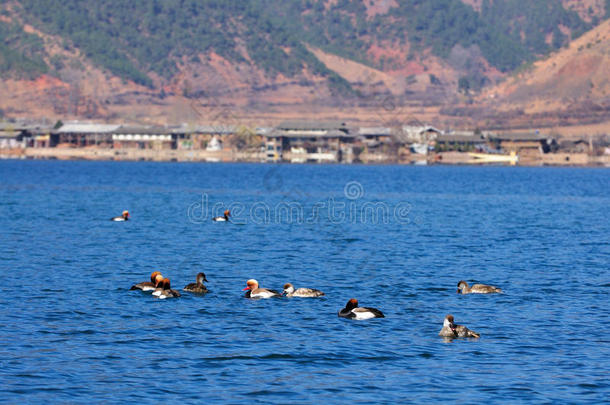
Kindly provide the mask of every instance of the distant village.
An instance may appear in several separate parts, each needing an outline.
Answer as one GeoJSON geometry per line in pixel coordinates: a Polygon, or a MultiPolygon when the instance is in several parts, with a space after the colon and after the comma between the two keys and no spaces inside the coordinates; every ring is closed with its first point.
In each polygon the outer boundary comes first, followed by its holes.
{"type": "Polygon", "coordinates": [[[443,130],[431,125],[416,123],[399,127],[368,127],[354,126],[342,121],[285,121],[274,127],[251,127],[236,125],[182,125],[172,127],[85,123],[79,122],[56,123],[53,127],[39,124],[12,122],[0,122],[0,157],[13,158],[125,160],[229,162],[233,161],[307,163],[389,163],[412,164],[496,164],[519,165],[610,165],[610,144],[607,137],[562,141],[536,131],[528,132],[453,131],[443,130]]]}

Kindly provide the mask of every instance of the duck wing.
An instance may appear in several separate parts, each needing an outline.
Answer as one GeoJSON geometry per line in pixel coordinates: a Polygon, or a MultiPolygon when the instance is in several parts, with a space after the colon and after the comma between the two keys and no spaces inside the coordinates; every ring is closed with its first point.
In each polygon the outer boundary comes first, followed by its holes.
{"type": "Polygon", "coordinates": [[[456,325],[455,331],[458,337],[469,337],[478,338],[481,336],[477,332],[473,331],[462,325],[456,325]]]}
{"type": "Polygon", "coordinates": [[[349,309],[345,308],[344,308],[338,312],[338,316],[340,317],[349,318],[355,318],[356,316],[356,314],[349,309]]]}
{"type": "Polygon", "coordinates": [[[270,289],[265,289],[267,288],[263,289],[271,293],[275,296],[280,296],[280,297],[282,296],[278,291],[270,289]]]}
{"type": "Polygon", "coordinates": [[[316,289],[306,288],[299,288],[294,291],[293,295],[297,296],[302,295],[300,296],[305,296],[316,297],[325,295],[325,293],[321,291],[316,289]]]}
{"type": "Polygon", "coordinates": [[[359,312],[365,312],[367,311],[372,313],[376,316],[375,317],[381,318],[385,318],[384,314],[379,310],[375,308],[363,307],[357,307],[359,308],[355,308],[354,311],[359,312]]]}
{"type": "Polygon", "coordinates": [[[476,284],[471,287],[472,292],[483,293],[500,293],[503,291],[499,288],[494,286],[482,284],[476,284]]]}
{"type": "Polygon", "coordinates": [[[144,290],[145,288],[150,289],[154,289],[155,287],[152,282],[143,282],[135,284],[129,289],[132,290],[144,290]]]}

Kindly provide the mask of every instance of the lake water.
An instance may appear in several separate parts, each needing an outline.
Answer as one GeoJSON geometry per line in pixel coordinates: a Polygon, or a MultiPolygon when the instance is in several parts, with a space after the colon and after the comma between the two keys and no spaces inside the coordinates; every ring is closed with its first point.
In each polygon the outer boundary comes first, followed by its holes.
{"type": "Polygon", "coordinates": [[[520,401],[600,402],[610,398],[610,339],[607,308],[610,301],[610,170],[604,169],[481,167],[346,166],[27,161],[0,161],[0,267],[4,288],[0,303],[0,384],[3,402],[201,402],[354,403],[520,401]],[[201,297],[184,292],[180,299],[160,300],[128,288],[147,279],[153,270],[161,270],[180,291],[201,270],[208,276],[210,293],[201,297]],[[281,289],[285,282],[326,291],[324,299],[245,300],[242,290],[248,278],[256,278],[263,287],[281,289]],[[336,315],[351,297],[383,311],[387,318],[351,322],[336,315]],[[480,339],[445,341],[438,336],[445,315],[451,313],[457,321],[482,334],[480,339]],[[457,295],[456,286],[460,279],[498,285],[506,292],[500,295],[457,295]],[[213,223],[210,217],[230,206],[234,223],[213,223]],[[132,219],[124,224],[107,220],[128,208],[132,219]]]}

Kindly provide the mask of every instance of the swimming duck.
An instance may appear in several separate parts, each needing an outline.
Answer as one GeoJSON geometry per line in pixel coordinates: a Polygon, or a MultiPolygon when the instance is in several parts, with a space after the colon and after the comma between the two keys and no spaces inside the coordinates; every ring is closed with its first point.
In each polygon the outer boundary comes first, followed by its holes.
{"type": "Polygon", "coordinates": [[[251,279],[247,281],[247,286],[242,291],[248,290],[245,295],[248,298],[264,298],[281,297],[281,294],[274,290],[264,288],[260,288],[258,283],[256,279],[251,279]]]}
{"type": "Polygon", "coordinates": [[[439,336],[452,338],[461,337],[468,337],[479,338],[480,334],[474,331],[473,331],[462,325],[456,325],[454,322],[454,317],[451,315],[447,315],[444,320],[443,326],[440,332],[439,331],[439,336]]]}
{"type": "Polygon", "coordinates": [[[288,297],[317,297],[325,295],[322,291],[316,289],[306,288],[301,288],[295,289],[291,283],[286,283],[283,287],[283,293],[288,297]]]}
{"type": "Polygon", "coordinates": [[[154,271],[156,272],[151,273],[151,281],[149,282],[142,282],[134,285],[129,289],[132,290],[152,291],[154,291],[159,281],[163,280],[163,277],[159,271],[154,271]]]}
{"type": "Polygon", "coordinates": [[[183,290],[195,293],[206,293],[209,291],[203,283],[203,281],[208,282],[204,273],[202,272],[201,272],[197,274],[196,279],[196,283],[191,283],[184,287],[183,290]]]}
{"type": "Polygon", "coordinates": [[[223,216],[213,217],[212,220],[218,222],[225,222],[229,221],[230,211],[231,210],[225,210],[223,216]]]}
{"type": "Polygon", "coordinates": [[[384,314],[379,310],[374,308],[362,307],[358,307],[358,301],[352,297],[347,303],[344,309],[340,310],[337,316],[341,317],[359,320],[362,320],[374,318],[385,318],[384,314]]]}
{"type": "Polygon", "coordinates": [[[126,209],[122,214],[121,216],[114,217],[109,220],[113,221],[128,221],[129,219],[129,213],[126,209]]]}
{"type": "Polygon", "coordinates": [[[474,293],[486,294],[491,293],[502,293],[502,290],[499,288],[494,286],[482,284],[475,284],[470,287],[466,281],[459,281],[457,286],[458,288],[457,293],[465,294],[474,293]]]}
{"type": "Polygon", "coordinates": [[[152,294],[160,299],[172,298],[176,297],[180,297],[182,295],[178,291],[171,289],[170,279],[164,278],[160,283],[152,294]]]}

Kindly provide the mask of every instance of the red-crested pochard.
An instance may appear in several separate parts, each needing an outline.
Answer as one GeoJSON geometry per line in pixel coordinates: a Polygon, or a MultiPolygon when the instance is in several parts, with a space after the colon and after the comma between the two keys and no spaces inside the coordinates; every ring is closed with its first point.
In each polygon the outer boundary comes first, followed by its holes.
{"type": "Polygon", "coordinates": [[[154,271],[156,272],[151,273],[151,281],[149,282],[142,282],[134,285],[129,289],[132,290],[152,291],[156,288],[158,281],[159,281],[163,279],[163,277],[159,271],[154,271]]]}
{"type": "Polygon", "coordinates": [[[171,289],[170,279],[164,278],[152,294],[160,299],[172,298],[176,297],[180,297],[182,295],[178,291],[171,289]]]}
{"type": "Polygon", "coordinates": [[[439,336],[451,338],[462,337],[468,337],[479,338],[481,335],[473,331],[462,325],[456,325],[454,322],[454,317],[451,315],[447,315],[444,320],[443,326],[440,332],[439,331],[439,336]]]}
{"type": "Polygon", "coordinates": [[[494,286],[482,284],[475,284],[470,287],[466,281],[460,280],[457,286],[458,288],[457,293],[465,294],[474,293],[484,294],[493,293],[502,293],[502,290],[499,288],[494,286]]]}
{"type": "Polygon", "coordinates": [[[225,210],[223,216],[213,217],[212,220],[218,222],[225,222],[229,221],[230,214],[230,210],[225,210]]]}
{"type": "Polygon", "coordinates": [[[197,274],[196,279],[196,283],[191,283],[184,287],[183,290],[195,293],[207,293],[208,291],[207,287],[202,283],[205,282],[203,281],[208,282],[204,273],[202,272],[201,272],[197,274]]]}
{"type": "Polygon", "coordinates": [[[353,298],[348,301],[346,305],[343,309],[339,311],[338,316],[346,318],[360,320],[364,320],[374,318],[385,318],[384,314],[379,310],[375,308],[362,307],[358,307],[358,301],[353,298]]]}
{"type": "Polygon", "coordinates": [[[113,221],[128,221],[129,219],[129,213],[126,209],[122,214],[121,216],[114,217],[109,220],[113,221]]]}
{"type": "Polygon", "coordinates": [[[274,290],[259,287],[259,283],[255,279],[251,279],[247,281],[247,286],[242,290],[244,291],[248,290],[245,295],[248,298],[264,298],[281,297],[281,294],[274,290]]]}
{"type": "Polygon", "coordinates": [[[301,288],[295,289],[291,283],[286,283],[283,287],[283,294],[289,297],[314,297],[325,296],[324,292],[316,289],[306,288],[301,288]]]}

